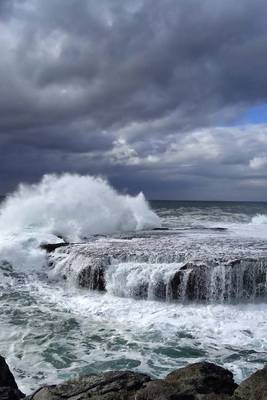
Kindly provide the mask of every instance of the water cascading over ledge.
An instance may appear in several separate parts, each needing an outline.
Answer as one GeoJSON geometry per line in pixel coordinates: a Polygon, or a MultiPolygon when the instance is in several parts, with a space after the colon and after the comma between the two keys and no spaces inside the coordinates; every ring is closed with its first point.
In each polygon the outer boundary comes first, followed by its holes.
{"type": "Polygon", "coordinates": [[[112,254],[108,252],[100,254],[92,252],[74,252],[64,249],[54,260],[54,271],[60,272],[70,283],[92,290],[106,291],[115,296],[154,300],[186,302],[190,301],[203,302],[240,302],[267,301],[267,257],[236,258],[228,261],[216,259],[201,261],[184,261],[180,258],[174,263],[174,256],[167,262],[157,262],[156,258],[141,257],[136,254],[127,255],[122,251],[117,251],[112,254]]]}
{"type": "Polygon", "coordinates": [[[244,259],[231,261],[226,264],[216,264],[212,263],[208,264],[191,262],[183,264],[155,264],[147,265],[134,263],[114,265],[107,269],[106,274],[107,279],[106,284],[107,290],[116,295],[131,297],[172,301],[176,300],[184,302],[191,301],[224,302],[254,301],[257,299],[265,300],[267,296],[266,276],[267,266],[267,260],[244,259]]]}

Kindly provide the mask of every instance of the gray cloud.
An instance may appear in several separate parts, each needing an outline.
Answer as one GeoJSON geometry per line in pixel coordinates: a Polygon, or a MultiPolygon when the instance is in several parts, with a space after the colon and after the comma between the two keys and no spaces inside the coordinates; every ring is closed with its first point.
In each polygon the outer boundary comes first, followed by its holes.
{"type": "Polygon", "coordinates": [[[106,174],[119,189],[127,187],[130,191],[145,190],[150,197],[239,198],[262,199],[267,193],[264,185],[267,147],[265,126],[238,128],[218,128],[219,125],[232,125],[247,108],[267,101],[266,45],[267,41],[267,6],[265,0],[243,0],[239,2],[215,0],[165,0],[105,0],[98,2],[91,0],[8,0],[0,0],[0,37],[1,51],[0,74],[0,159],[1,191],[11,190],[20,180],[33,181],[46,172],[76,171],[82,173],[106,174]]]}

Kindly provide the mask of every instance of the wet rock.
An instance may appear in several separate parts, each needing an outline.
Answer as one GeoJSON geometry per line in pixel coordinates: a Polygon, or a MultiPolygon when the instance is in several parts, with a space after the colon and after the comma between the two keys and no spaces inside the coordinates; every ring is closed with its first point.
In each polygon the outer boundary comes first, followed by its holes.
{"type": "Polygon", "coordinates": [[[230,400],[237,386],[234,382],[233,375],[230,371],[211,363],[204,362],[200,363],[196,363],[180,369],[170,374],[163,380],[158,380],[149,382],[146,387],[138,392],[136,396],[136,400],[209,400],[230,400]]]}
{"type": "Polygon", "coordinates": [[[223,302],[250,301],[259,298],[266,298],[267,293],[266,288],[266,271],[267,265],[265,260],[249,258],[245,258],[225,262],[222,260],[207,260],[206,263],[192,262],[187,263],[171,277],[168,285],[169,291],[169,298],[175,300],[208,302],[223,302]]]}
{"type": "Polygon", "coordinates": [[[219,394],[232,394],[237,387],[234,381],[232,372],[226,369],[216,365],[212,363],[204,362],[196,363],[180,369],[172,373],[167,376],[166,380],[170,382],[174,382],[178,383],[184,387],[185,389],[193,385],[195,389],[198,393],[205,394],[213,392],[219,394]]]}
{"type": "Polygon", "coordinates": [[[101,258],[96,258],[92,260],[88,264],[88,265],[82,268],[78,275],[78,285],[83,288],[87,288],[93,290],[106,291],[106,286],[105,273],[107,268],[110,263],[109,259],[105,257],[99,257],[101,258]]]}
{"type": "Polygon", "coordinates": [[[16,400],[20,399],[25,396],[18,388],[13,375],[10,370],[5,360],[1,355],[0,357],[0,400],[16,400]]]}
{"type": "MultiPolygon", "coordinates": [[[[266,297],[266,262],[261,260],[253,259],[244,259],[240,260],[234,260],[227,263],[214,260],[203,263],[198,261],[185,263],[182,267],[177,266],[177,271],[165,281],[160,276],[158,282],[152,282],[154,299],[163,300],[194,301],[205,302],[231,302],[252,300],[266,297]]],[[[106,286],[105,274],[110,264],[110,256],[96,256],[90,255],[81,262],[83,266],[78,275],[78,283],[80,287],[104,291],[106,286]]],[[[146,299],[149,294],[150,281],[140,283],[140,287],[136,286],[131,295],[133,297],[146,299]]]]}
{"type": "Polygon", "coordinates": [[[184,271],[180,270],[178,270],[169,281],[167,292],[168,298],[172,300],[177,300],[180,298],[181,294],[181,286],[183,281],[183,277],[184,271]]]}
{"type": "Polygon", "coordinates": [[[143,282],[138,282],[129,296],[137,298],[151,298],[170,301],[175,300],[182,302],[192,301],[197,302],[241,302],[267,298],[266,274],[267,266],[267,259],[266,255],[258,257],[241,255],[236,255],[232,257],[225,250],[205,253],[205,248],[200,250],[192,248],[181,249],[176,237],[174,242],[169,230],[169,234],[151,231],[113,235],[111,239],[98,242],[97,237],[87,243],[75,243],[68,246],[64,243],[43,245],[48,252],[48,262],[51,270],[59,260],[63,279],[74,280],[82,287],[94,290],[105,290],[106,282],[106,272],[110,264],[133,263],[161,264],[177,263],[177,270],[172,268],[172,274],[165,272],[143,282]],[[66,246],[53,252],[57,246],[66,246]],[[146,235],[146,240],[140,239],[146,235]]]}
{"type": "Polygon", "coordinates": [[[109,372],[96,375],[92,375],[74,380],[55,386],[49,386],[42,388],[36,392],[31,397],[32,400],[59,400],[63,399],[74,400],[84,400],[89,398],[92,400],[134,400],[135,393],[146,384],[145,383],[150,381],[150,377],[144,374],[136,373],[128,371],[109,372]]]}
{"type": "Polygon", "coordinates": [[[263,369],[259,370],[241,383],[235,392],[235,400],[267,400],[267,364],[263,369]]]}
{"type": "Polygon", "coordinates": [[[165,379],[159,380],[152,380],[148,375],[127,371],[109,372],[97,375],[92,375],[67,382],[63,384],[43,387],[37,391],[31,396],[31,400],[59,400],[63,399],[72,400],[83,400],[87,399],[98,400],[235,400],[232,396],[237,386],[234,382],[232,373],[225,369],[210,363],[201,363],[193,364],[169,374],[165,379]]]}
{"type": "Polygon", "coordinates": [[[40,248],[44,250],[49,253],[53,252],[54,251],[58,248],[65,246],[67,246],[70,244],[66,242],[62,242],[64,243],[45,243],[40,245],[40,248]]]}

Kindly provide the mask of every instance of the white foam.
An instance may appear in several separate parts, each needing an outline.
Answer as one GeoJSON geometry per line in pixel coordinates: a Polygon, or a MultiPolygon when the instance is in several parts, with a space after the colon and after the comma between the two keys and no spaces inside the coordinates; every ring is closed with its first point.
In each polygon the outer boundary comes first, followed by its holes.
{"type": "Polygon", "coordinates": [[[32,185],[21,184],[16,192],[10,195],[2,204],[0,210],[0,259],[6,258],[16,262],[21,258],[22,263],[26,265],[40,264],[43,254],[39,249],[40,242],[52,242],[59,241],[57,235],[62,236],[68,240],[73,241],[95,234],[99,234],[126,231],[132,231],[155,227],[160,225],[160,221],[156,214],[151,210],[142,193],[134,197],[117,193],[104,179],[87,176],[64,174],[60,175],[45,175],[40,183],[32,185]]]}
{"type": "Polygon", "coordinates": [[[0,229],[16,232],[27,229],[62,235],[75,240],[89,235],[96,234],[135,230],[154,227],[160,225],[159,219],[149,207],[142,193],[134,197],[118,194],[103,178],[65,174],[60,176],[54,175],[45,175],[39,184],[33,185],[20,185],[17,191],[8,197],[1,208],[0,223],[0,229]]]}
{"type": "Polygon", "coordinates": [[[251,223],[257,225],[267,224],[267,215],[259,214],[257,214],[257,215],[253,217],[251,223]]]}
{"type": "MultiPolygon", "coordinates": [[[[139,263],[130,262],[126,263],[113,264],[109,267],[106,274],[106,288],[109,293],[117,296],[126,297],[144,297],[150,299],[154,299],[159,295],[158,287],[162,281],[166,286],[170,279],[185,263],[152,264],[148,263],[139,263]]],[[[165,301],[165,294],[162,296],[165,301]]]]}
{"type": "MultiPolygon", "coordinates": [[[[17,378],[22,389],[29,393],[43,383],[49,384],[64,380],[82,370],[82,365],[93,373],[95,367],[101,370],[114,368],[126,358],[136,361],[139,370],[157,376],[163,376],[178,367],[203,359],[222,364],[235,372],[235,379],[240,380],[256,369],[260,368],[267,351],[266,330],[266,304],[232,305],[193,305],[171,304],[152,301],[135,300],[73,289],[67,289],[60,286],[43,285],[39,282],[31,282],[30,294],[36,298],[41,315],[33,315],[27,322],[27,327],[19,325],[16,330],[3,319],[4,324],[0,338],[0,349],[7,358],[11,366],[19,368],[21,372],[17,378]],[[70,319],[75,322],[71,329],[66,325],[70,319]],[[106,364],[107,356],[112,365],[106,364]],[[59,359],[60,368],[57,367],[58,363],[55,357],[59,359]],[[58,349],[58,354],[53,349],[58,349]]],[[[28,313],[27,302],[22,302],[20,311],[28,313]]]]}

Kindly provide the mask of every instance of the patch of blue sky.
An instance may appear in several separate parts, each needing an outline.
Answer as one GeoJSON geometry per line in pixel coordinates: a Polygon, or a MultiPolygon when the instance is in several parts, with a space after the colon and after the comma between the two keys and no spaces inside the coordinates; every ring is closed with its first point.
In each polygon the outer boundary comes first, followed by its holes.
{"type": "Polygon", "coordinates": [[[235,121],[235,125],[252,124],[260,124],[267,123],[267,103],[265,103],[260,105],[249,108],[248,110],[235,121]]]}

